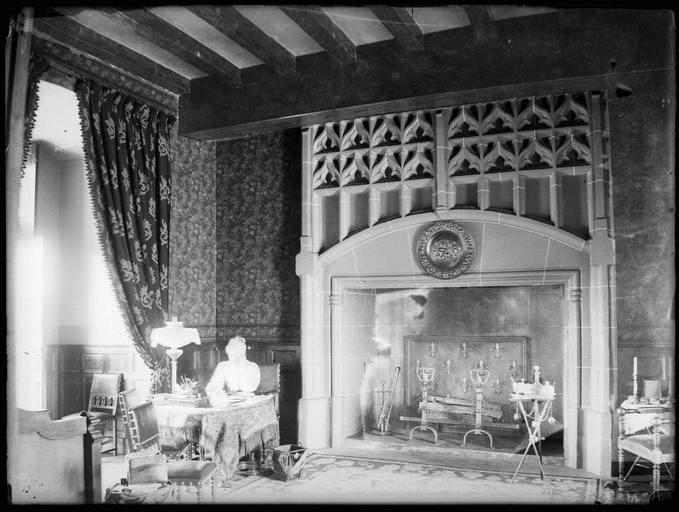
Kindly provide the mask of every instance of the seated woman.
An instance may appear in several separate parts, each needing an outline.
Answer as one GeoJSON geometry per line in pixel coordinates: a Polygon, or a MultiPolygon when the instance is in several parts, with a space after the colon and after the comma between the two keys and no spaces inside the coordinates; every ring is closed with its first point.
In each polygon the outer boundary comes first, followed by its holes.
{"type": "Polygon", "coordinates": [[[228,401],[228,394],[238,393],[249,394],[256,390],[260,382],[260,373],[259,366],[255,363],[247,360],[245,339],[237,336],[229,340],[225,350],[228,356],[228,360],[219,363],[205,389],[208,398],[212,407],[219,407],[225,405],[228,401]]]}

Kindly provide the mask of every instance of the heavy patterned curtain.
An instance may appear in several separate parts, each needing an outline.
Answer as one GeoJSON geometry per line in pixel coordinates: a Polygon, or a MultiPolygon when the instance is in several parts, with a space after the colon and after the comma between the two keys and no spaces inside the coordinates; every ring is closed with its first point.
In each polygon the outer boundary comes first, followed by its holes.
{"type": "MultiPolygon", "coordinates": [[[[24,132],[22,162],[20,171],[20,175],[23,179],[25,172],[25,167],[29,156],[32,139],[32,134],[35,123],[39,94],[38,95],[40,77],[49,67],[48,63],[40,56],[32,54],[29,63],[29,69],[25,101],[24,122],[24,132]]],[[[6,146],[9,134],[9,128],[10,116],[6,116],[5,122],[6,128],[6,146]]]]}
{"type": "Polygon", "coordinates": [[[123,315],[135,347],[149,367],[157,372],[161,369],[163,359],[161,349],[150,347],[150,332],[154,328],[163,326],[168,308],[169,231],[171,182],[169,144],[170,130],[174,118],[147,105],[141,104],[120,92],[89,80],[78,80],[75,88],[79,103],[87,174],[99,238],[123,315]]]}

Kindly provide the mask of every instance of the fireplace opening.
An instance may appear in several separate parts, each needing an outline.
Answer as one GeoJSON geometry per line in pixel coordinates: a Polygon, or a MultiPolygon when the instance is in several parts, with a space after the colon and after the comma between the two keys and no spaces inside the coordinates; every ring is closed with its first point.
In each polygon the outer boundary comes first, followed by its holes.
{"type": "Polygon", "coordinates": [[[543,455],[563,459],[563,403],[564,341],[567,322],[562,285],[532,285],[524,286],[402,288],[378,289],[343,289],[342,294],[342,311],[335,365],[337,373],[335,396],[342,396],[341,423],[334,432],[343,438],[334,444],[366,446],[422,446],[489,451],[499,452],[522,454],[527,444],[527,431],[515,403],[509,400],[513,380],[532,382],[534,367],[539,366],[542,380],[555,385],[557,395],[552,405],[553,422],[543,424],[543,455]],[[423,424],[420,403],[423,399],[422,376],[432,374],[426,390],[427,422],[433,429],[412,429],[423,424]]]}

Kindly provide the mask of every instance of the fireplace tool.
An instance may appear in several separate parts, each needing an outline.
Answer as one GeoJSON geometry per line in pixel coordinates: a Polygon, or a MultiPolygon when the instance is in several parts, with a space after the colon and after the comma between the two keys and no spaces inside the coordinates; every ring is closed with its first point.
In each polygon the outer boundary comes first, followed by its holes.
{"type": "Polygon", "coordinates": [[[435,369],[431,367],[422,367],[420,366],[415,368],[417,378],[422,383],[421,388],[421,401],[419,402],[418,409],[421,413],[421,421],[420,425],[413,427],[410,431],[409,440],[412,440],[413,432],[416,430],[430,430],[434,435],[434,444],[438,444],[438,434],[435,428],[430,425],[428,421],[427,404],[429,386],[433,379],[435,369]]]}
{"type": "Polygon", "coordinates": [[[474,413],[475,419],[475,427],[466,432],[463,438],[462,446],[465,446],[467,436],[472,433],[477,435],[484,434],[488,436],[490,443],[490,448],[494,450],[492,435],[485,430],[481,429],[482,423],[482,418],[485,402],[483,395],[485,386],[489,378],[490,372],[482,359],[470,371],[471,380],[476,394],[474,403],[475,405],[474,413]]]}
{"type": "Polygon", "coordinates": [[[376,434],[385,436],[391,435],[391,431],[389,431],[388,427],[392,409],[393,401],[393,396],[398,380],[401,368],[397,366],[394,370],[390,382],[389,389],[386,389],[386,379],[380,380],[381,389],[376,392],[381,394],[381,401],[379,417],[377,424],[377,429],[376,434]]]}

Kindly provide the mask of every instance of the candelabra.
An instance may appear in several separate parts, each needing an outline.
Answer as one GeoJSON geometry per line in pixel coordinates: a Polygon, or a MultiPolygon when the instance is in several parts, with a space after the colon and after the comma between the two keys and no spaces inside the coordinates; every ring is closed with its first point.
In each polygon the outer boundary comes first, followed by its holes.
{"type": "Polygon", "coordinates": [[[415,430],[428,430],[432,432],[434,436],[434,443],[438,444],[438,434],[435,428],[430,425],[428,421],[427,404],[429,387],[433,379],[435,373],[435,369],[431,367],[415,367],[416,375],[421,384],[421,401],[419,402],[418,409],[421,413],[421,421],[420,425],[413,427],[410,431],[409,439],[412,440],[412,437],[415,430]]]}
{"type": "Polygon", "coordinates": [[[474,387],[475,395],[475,408],[474,412],[475,420],[474,428],[466,432],[463,438],[462,446],[465,446],[467,436],[472,433],[477,435],[484,434],[488,436],[490,443],[490,448],[494,450],[492,434],[480,428],[482,425],[482,418],[485,402],[483,396],[485,386],[489,379],[490,373],[483,360],[480,360],[478,364],[473,367],[470,371],[471,381],[474,387]]]}

